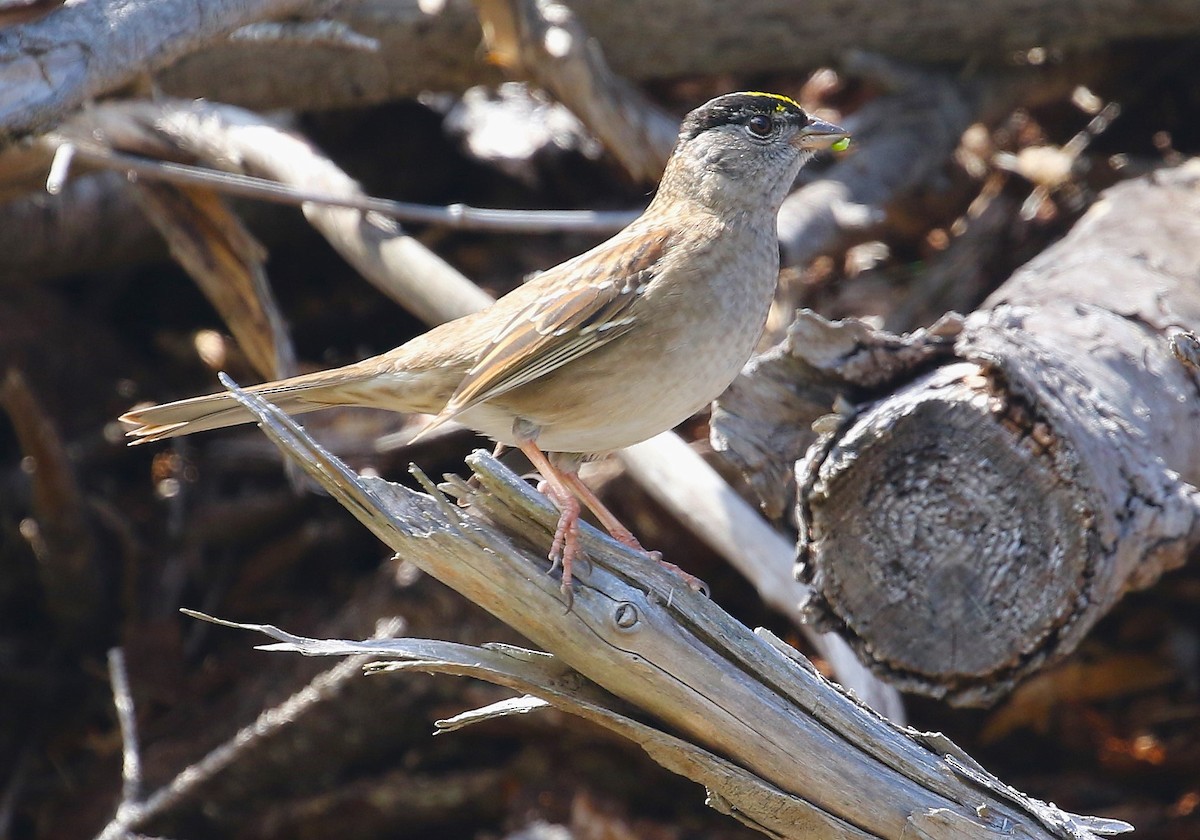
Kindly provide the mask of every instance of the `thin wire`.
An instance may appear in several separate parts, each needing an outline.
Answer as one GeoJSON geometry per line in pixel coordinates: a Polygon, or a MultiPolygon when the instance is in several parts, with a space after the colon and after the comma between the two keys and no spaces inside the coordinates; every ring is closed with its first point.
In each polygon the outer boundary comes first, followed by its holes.
{"type": "MultiPolygon", "coordinates": [[[[267,179],[179,163],[159,161],[109,150],[73,144],[63,144],[60,149],[71,146],[65,156],[68,163],[73,159],[97,167],[122,171],[132,178],[143,177],[175,183],[207,187],[226,194],[297,206],[309,202],[373,212],[408,222],[425,223],[458,229],[530,233],[576,232],[604,233],[619,230],[638,216],[640,211],[532,210],[511,210],[478,208],[457,204],[441,207],[362,196],[347,196],[302,189],[267,179]]],[[[56,168],[55,181],[60,183],[65,174],[61,164],[56,168]]]]}

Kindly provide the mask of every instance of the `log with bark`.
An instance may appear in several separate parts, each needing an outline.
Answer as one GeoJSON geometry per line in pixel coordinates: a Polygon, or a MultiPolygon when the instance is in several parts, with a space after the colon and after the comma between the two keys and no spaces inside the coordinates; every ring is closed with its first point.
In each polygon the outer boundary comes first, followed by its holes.
{"type": "Polygon", "coordinates": [[[877,673],[900,687],[969,705],[994,702],[1023,678],[1067,654],[1127,591],[1148,586],[1167,570],[1181,565],[1200,537],[1200,521],[1197,375],[1171,354],[1171,334],[1200,324],[1200,161],[1110,188],[1065,238],[1021,269],[958,327],[951,319],[935,330],[905,339],[874,334],[864,326],[801,318],[786,344],[754,364],[723,400],[714,425],[717,444],[751,472],[755,485],[776,512],[796,494],[800,578],[815,587],[806,614],[823,629],[842,631],[877,673]],[[813,423],[833,396],[841,397],[839,412],[813,423]],[[790,486],[791,459],[807,445],[790,486]]]}

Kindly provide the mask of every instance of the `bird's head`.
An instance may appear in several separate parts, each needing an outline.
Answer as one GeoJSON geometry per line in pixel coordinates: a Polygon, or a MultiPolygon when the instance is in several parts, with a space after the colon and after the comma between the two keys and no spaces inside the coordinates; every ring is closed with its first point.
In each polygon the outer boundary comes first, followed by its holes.
{"type": "Polygon", "coordinates": [[[849,135],[844,129],[807,114],[793,99],[777,94],[741,91],[717,97],[689,113],[682,122],[678,140],[660,186],[660,193],[694,199],[719,208],[762,207],[777,211],[802,165],[818,150],[841,144],[849,135]]]}

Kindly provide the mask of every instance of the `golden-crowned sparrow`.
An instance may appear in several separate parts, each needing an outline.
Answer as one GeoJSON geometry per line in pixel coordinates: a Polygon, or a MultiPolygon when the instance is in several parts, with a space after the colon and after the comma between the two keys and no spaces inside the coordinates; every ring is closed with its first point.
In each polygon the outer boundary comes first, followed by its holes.
{"type": "MultiPolygon", "coordinates": [[[[577,477],[582,459],[640,442],[673,427],[710,403],[727,387],[750,356],[764,326],[778,276],[777,213],[801,165],[816,151],[848,137],[844,129],[807,115],[794,100],[776,94],[745,92],[719,96],[688,114],[654,200],[639,218],[606,242],[539,275],[480,312],[443,324],[387,353],[346,366],[252,387],[292,414],[346,404],[437,415],[435,424],[452,418],[500,442],[520,448],[544,477],[546,490],[562,511],[549,557],[562,565],[562,585],[569,598],[581,499],[617,540],[641,550],[635,538],[577,477]]],[[[133,410],[120,419],[136,426],[128,434],[142,443],[249,421],[252,416],[225,393],[133,410]]]]}

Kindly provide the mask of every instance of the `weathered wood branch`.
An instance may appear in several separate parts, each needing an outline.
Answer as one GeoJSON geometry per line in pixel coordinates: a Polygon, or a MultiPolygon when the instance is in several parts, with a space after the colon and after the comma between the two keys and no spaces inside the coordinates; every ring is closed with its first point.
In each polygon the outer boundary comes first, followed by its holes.
{"type": "Polygon", "coordinates": [[[163,68],[184,55],[211,44],[244,25],[276,16],[318,14],[322,4],[307,0],[215,0],[201,4],[177,0],[104,0],[67,5],[39,20],[0,31],[0,139],[48,129],[90,99],[110,93],[163,68]]]}
{"type": "Polygon", "coordinates": [[[564,612],[557,581],[545,573],[544,554],[558,513],[525,483],[482,452],[470,458],[480,485],[455,480],[445,487],[470,509],[466,512],[439,495],[423,495],[382,480],[359,477],[314,444],[291,419],[253,395],[233,390],[258,415],[262,429],[364,524],[400,554],[488,610],[554,656],[516,651],[478,651],[419,639],[371,644],[307,640],[258,626],[293,650],[314,654],[378,653],[417,661],[413,668],[478,676],[528,692],[634,738],[668,768],[703,779],[722,808],[738,810],[741,820],[775,837],[897,838],[911,836],[982,838],[1010,837],[1016,825],[1030,838],[1086,838],[1129,829],[1124,823],[1071,816],[1005,787],[942,737],[920,736],[889,724],[823,679],[800,655],[751,632],[665,570],[588,527],[581,538],[592,563],[578,575],[573,609],[564,612]],[[694,746],[631,722],[605,698],[609,691],[679,730],[694,746]]]}
{"type": "MultiPolygon", "coordinates": [[[[210,165],[341,196],[363,198],[361,187],[303,138],[262,117],[239,108],[208,103],[162,100],[155,102],[114,103],[90,109],[46,140],[51,146],[65,142],[81,145],[102,143],[112,148],[172,159],[182,156],[203,161],[210,165]]],[[[380,290],[431,324],[470,313],[490,303],[491,297],[413,238],[391,219],[353,209],[308,202],[301,207],[306,217],[351,264],[380,290]]]]}
{"type": "MultiPolygon", "coordinates": [[[[1197,375],[1170,354],[1171,332],[1200,326],[1200,222],[1200,162],[1111,188],[1066,238],[1023,268],[966,321],[951,358],[924,375],[872,376],[842,366],[825,388],[857,404],[824,430],[797,468],[802,572],[818,594],[807,610],[820,627],[845,630],[862,657],[894,684],[965,704],[991,703],[1024,677],[1070,652],[1125,592],[1151,584],[1166,570],[1181,564],[1200,539],[1200,449],[1193,433],[1200,425],[1197,375]]],[[[839,347],[810,328],[815,347],[794,341],[749,372],[740,393],[789,388],[808,393],[798,379],[811,358],[851,356],[856,347],[839,347]]],[[[745,464],[765,460],[759,441],[808,430],[812,411],[743,435],[727,424],[723,440],[745,464]]],[[[778,498],[785,465],[773,464],[757,478],[778,498]]],[[[725,404],[730,416],[751,417],[751,402],[725,404]]]]}
{"type": "MultiPolygon", "coordinates": [[[[322,742],[321,734],[304,726],[322,705],[337,703],[341,712],[372,702],[373,711],[382,711],[378,695],[365,699],[360,695],[370,692],[355,679],[371,657],[352,656],[318,675],[284,701],[262,711],[253,722],[245,726],[155,790],[143,791],[140,784],[131,784],[130,763],[142,763],[132,724],[136,719],[128,686],[122,686],[117,667],[113,666],[110,653],[110,676],[122,731],[124,761],[122,798],[111,821],[96,836],[96,840],[123,840],[135,835],[135,829],[144,828],[175,813],[213,801],[229,802],[237,797],[221,789],[222,783],[245,795],[269,772],[273,762],[304,762],[314,742],[322,742]],[[292,742],[281,742],[288,735],[292,742]]],[[[382,622],[375,637],[395,635],[400,629],[401,622],[394,618],[382,622]]],[[[337,748],[323,743],[326,760],[337,748]]]]}
{"type": "MultiPolygon", "coordinates": [[[[94,107],[27,148],[9,148],[0,159],[0,198],[32,193],[28,198],[0,203],[0,244],[5,255],[0,275],[27,280],[108,265],[114,258],[140,248],[156,259],[162,251],[152,247],[140,219],[130,218],[126,185],[118,178],[73,179],[59,195],[45,195],[43,187],[51,153],[64,138],[87,137],[98,129],[122,150],[179,157],[242,173],[262,175],[297,188],[331,193],[347,199],[363,198],[361,190],[330,161],[271,121],[229,105],[161,99],[154,102],[108,103],[94,107]],[[96,219],[128,219],[116,229],[96,232],[96,219]]],[[[895,202],[917,189],[933,189],[964,128],[975,120],[994,120],[1020,103],[1031,104],[1062,96],[1090,71],[1087,65],[1074,65],[1069,72],[1001,74],[987,79],[962,80],[861,55],[852,60],[852,70],[890,78],[898,89],[871,101],[848,120],[855,132],[855,152],[822,172],[820,179],[798,189],[787,201],[779,216],[780,242],[787,263],[804,264],[819,254],[838,252],[872,234],[895,202]]],[[[305,211],[355,267],[388,294],[419,313],[434,305],[421,300],[424,271],[446,276],[444,263],[434,262],[390,221],[310,203],[305,211]]],[[[643,129],[657,139],[652,144],[664,155],[672,143],[663,138],[663,116],[620,98],[609,110],[629,114],[618,119],[630,130],[619,134],[628,143],[650,121],[658,127],[643,129]]],[[[464,289],[459,315],[468,310],[474,295],[464,289]]]]}
{"type": "MultiPolygon", "coordinates": [[[[616,454],[629,474],[674,517],[734,567],[752,585],[762,601],[782,615],[795,619],[799,605],[810,597],[809,589],[793,576],[794,547],[785,535],[774,528],[719,475],[694,449],[673,432],[666,432],[616,454]]],[[[816,652],[828,662],[840,685],[893,722],[904,723],[905,711],[899,693],[872,675],[858,660],[854,652],[840,636],[803,625],[799,628],[816,652]]]]}
{"type": "Polygon", "coordinates": [[[268,379],[288,377],[297,373],[295,354],[285,323],[267,281],[265,266],[267,251],[253,236],[220,195],[206,189],[158,183],[139,183],[134,185],[135,194],[146,215],[168,243],[173,257],[182,265],[223,318],[258,373],[268,379]]]}
{"type": "Polygon", "coordinates": [[[831,411],[850,411],[852,400],[884,383],[912,375],[947,357],[961,328],[961,319],[951,314],[928,329],[898,337],[875,330],[858,321],[831,323],[808,311],[799,313],[780,345],[752,359],[714,406],[711,424],[713,446],[744,473],[769,519],[780,520],[795,504],[794,465],[817,439],[818,431],[837,421],[831,411]]]}
{"type": "MultiPolygon", "coordinates": [[[[200,5],[141,0],[96,0],[62,7],[39,20],[0,32],[0,138],[46,129],[89,98],[108,94],[153,71],[165,92],[184,97],[203,96],[258,109],[352,107],[415,96],[430,89],[454,91],[500,79],[496,70],[477,59],[481,33],[473,5],[467,0],[448,0],[435,11],[417,0],[348,0],[333,7],[307,0],[228,0],[200,5]],[[379,42],[378,51],[318,42],[297,50],[294,40],[259,38],[228,40],[226,36],[243,25],[284,15],[306,20],[331,18],[349,31],[379,42]]],[[[752,0],[734,5],[686,0],[637,0],[613,6],[600,0],[578,0],[570,6],[601,45],[614,71],[633,82],[682,76],[801,71],[836,60],[855,47],[911,61],[961,61],[1006,63],[1012,53],[1040,46],[1052,53],[1086,50],[1118,40],[1189,37],[1200,31],[1200,9],[1185,0],[1152,0],[1140,3],[1135,16],[1122,1],[994,0],[966,5],[949,0],[926,3],[915,17],[906,7],[863,0],[822,0],[800,4],[785,0],[752,0]]]]}

